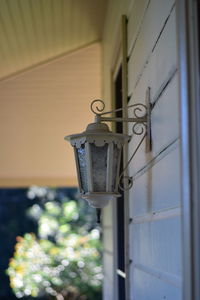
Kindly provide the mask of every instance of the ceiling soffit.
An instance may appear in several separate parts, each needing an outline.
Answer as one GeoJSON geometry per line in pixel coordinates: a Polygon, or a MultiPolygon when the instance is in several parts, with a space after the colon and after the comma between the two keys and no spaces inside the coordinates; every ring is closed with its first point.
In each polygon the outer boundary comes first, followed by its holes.
{"type": "Polygon", "coordinates": [[[86,46],[100,40],[102,33],[107,0],[0,0],[0,80],[44,62],[86,46]]]}

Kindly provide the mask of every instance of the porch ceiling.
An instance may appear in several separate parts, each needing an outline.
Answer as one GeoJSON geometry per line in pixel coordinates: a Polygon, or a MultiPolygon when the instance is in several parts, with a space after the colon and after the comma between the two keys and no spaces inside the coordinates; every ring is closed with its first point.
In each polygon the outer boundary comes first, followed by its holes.
{"type": "Polygon", "coordinates": [[[0,80],[62,55],[63,55],[88,45],[101,39],[103,25],[107,0],[0,0],[0,80]]]}

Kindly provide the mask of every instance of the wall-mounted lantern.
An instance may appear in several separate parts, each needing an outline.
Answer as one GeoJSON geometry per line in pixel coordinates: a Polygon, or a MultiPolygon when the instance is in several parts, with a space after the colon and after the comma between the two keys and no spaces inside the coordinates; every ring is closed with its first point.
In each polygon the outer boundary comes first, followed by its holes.
{"type": "Polygon", "coordinates": [[[70,140],[71,144],[74,148],[79,186],[81,197],[89,201],[92,206],[97,208],[101,208],[108,204],[108,201],[119,195],[118,190],[118,184],[117,180],[119,175],[121,152],[122,147],[129,139],[129,135],[118,134],[111,132],[106,124],[102,123],[92,123],[87,126],[87,130],[82,133],[68,136],[67,139],[70,140]]]}
{"type": "MultiPolygon", "coordinates": [[[[107,205],[109,201],[120,195],[119,188],[123,189],[122,185],[120,181],[123,176],[124,171],[136,153],[139,148],[146,135],[150,145],[150,113],[149,90],[148,88],[148,98],[147,105],[139,103],[128,106],[126,109],[133,108],[133,117],[127,118],[103,117],[105,114],[109,114],[123,109],[123,108],[107,112],[103,112],[105,105],[102,100],[94,100],[91,105],[92,112],[95,113],[95,122],[88,125],[86,129],[83,133],[66,136],[65,139],[70,142],[74,149],[77,171],[80,195],[80,196],[88,201],[90,205],[96,208],[101,208],[107,205]],[[133,122],[133,132],[138,135],[142,135],[142,138],[126,166],[121,175],[119,174],[120,170],[120,164],[122,147],[130,140],[131,136],[124,134],[113,133],[106,124],[101,122],[133,122]],[[102,107],[96,106],[96,110],[94,110],[94,105],[98,103],[102,104],[102,107]]],[[[131,178],[128,179],[131,186],[131,178]]]]}

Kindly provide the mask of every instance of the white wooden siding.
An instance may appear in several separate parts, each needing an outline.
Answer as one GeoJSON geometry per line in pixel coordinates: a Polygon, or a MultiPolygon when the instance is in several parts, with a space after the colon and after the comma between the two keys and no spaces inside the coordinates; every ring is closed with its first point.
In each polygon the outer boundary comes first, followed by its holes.
{"type": "MultiPolygon", "coordinates": [[[[178,81],[176,33],[176,8],[173,0],[157,0],[143,1],[135,0],[128,22],[128,92],[130,99],[129,104],[140,102],[145,103],[146,88],[151,87],[151,101],[153,105],[152,114],[152,149],[151,153],[145,153],[145,142],[129,166],[129,173],[133,178],[133,186],[129,193],[130,221],[130,274],[131,300],[156,300],[160,299],[181,300],[182,294],[181,239],[181,232],[180,221],[181,215],[180,200],[180,163],[179,120],[178,81]],[[133,21],[135,12],[139,12],[139,16],[133,21]]],[[[129,158],[142,137],[134,135],[129,145],[129,158]]],[[[128,133],[131,133],[132,126],[130,124],[128,133]]]]}
{"type": "MultiPolygon", "coordinates": [[[[108,104],[111,99],[111,74],[117,41],[119,40],[120,14],[126,14],[128,18],[127,28],[128,42],[128,86],[129,104],[140,102],[145,103],[146,88],[151,87],[151,101],[153,105],[152,116],[152,139],[153,147],[151,153],[145,153],[145,143],[141,146],[139,151],[129,167],[129,174],[133,176],[133,186],[129,193],[130,221],[129,240],[130,246],[130,300],[158,300],[163,299],[182,300],[181,239],[181,232],[180,225],[181,211],[180,186],[181,182],[180,165],[179,114],[178,76],[177,63],[176,7],[175,0],[129,0],[123,1],[117,0],[109,2],[103,38],[103,95],[108,104]]],[[[114,229],[115,223],[112,205],[104,209],[103,217],[104,253],[104,268],[105,272],[104,285],[104,300],[117,300],[115,292],[116,287],[115,262],[116,253],[114,237],[114,229]]],[[[141,137],[135,135],[129,144],[129,158],[141,137]]],[[[129,125],[129,133],[131,133],[132,125],[129,125]]]]}
{"type": "Polygon", "coordinates": [[[147,300],[157,300],[164,299],[177,300],[181,300],[181,290],[175,286],[167,282],[162,281],[158,272],[156,276],[152,276],[151,272],[144,271],[139,269],[135,269],[134,279],[135,287],[134,292],[132,289],[131,291],[131,295],[135,294],[134,295],[134,299],[147,300]]]}
{"type": "Polygon", "coordinates": [[[152,274],[159,270],[161,280],[169,281],[173,284],[180,287],[181,266],[180,253],[180,215],[174,217],[136,224],[132,223],[130,232],[132,248],[132,252],[130,253],[130,257],[133,261],[133,264],[138,268],[143,268],[144,271],[147,267],[152,274]],[[175,282],[173,282],[173,278],[177,278],[175,282]],[[139,243],[133,242],[138,241],[139,243]]]}
{"type": "Polygon", "coordinates": [[[149,85],[151,88],[151,94],[152,102],[156,101],[163,89],[175,72],[177,67],[177,54],[176,31],[173,30],[176,28],[175,11],[175,7],[171,13],[169,17],[163,30],[162,34],[156,44],[149,58],[145,63],[145,67],[142,73],[142,75],[136,86],[134,85],[136,84],[134,78],[136,72],[133,58],[134,52],[132,52],[128,65],[129,68],[128,77],[129,84],[128,85],[129,93],[132,97],[131,101],[139,102],[144,101],[145,97],[146,89],[149,85]],[[134,94],[132,94],[134,90],[134,94]]]}
{"type": "MultiPolygon", "coordinates": [[[[135,85],[139,79],[142,74],[144,68],[149,59],[150,56],[156,44],[156,43],[160,36],[162,30],[169,16],[171,10],[174,4],[174,0],[151,0],[145,15],[144,20],[142,25],[136,42],[131,54],[130,58],[128,78],[129,84],[129,96],[133,91],[135,85]]],[[[128,32],[129,30],[129,24],[128,26],[128,32]]],[[[135,2],[140,2],[139,0],[135,2]]],[[[130,41],[127,42],[130,43],[130,41]]]]}
{"type": "Polygon", "coordinates": [[[130,56],[131,49],[133,48],[139,33],[142,22],[144,18],[145,12],[147,8],[150,1],[151,0],[142,0],[138,1],[134,1],[131,11],[129,19],[129,31],[127,32],[128,46],[128,53],[130,56]]]}
{"type": "MultiPolygon", "coordinates": [[[[145,153],[145,143],[141,146],[140,150],[136,155],[135,159],[131,163],[131,175],[134,175],[141,169],[150,161],[164,151],[168,146],[179,138],[179,124],[178,101],[178,92],[177,88],[178,82],[177,75],[173,77],[173,78],[168,85],[161,95],[159,99],[156,103],[152,111],[152,122],[151,126],[152,130],[152,152],[148,154],[145,153]]],[[[129,153],[130,157],[133,151],[133,150],[137,145],[141,138],[140,136],[134,136],[130,142],[129,153]]],[[[131,133],[131,125],[129,125],[129,133],[131,133]]]]}
{"type": "Polygon", "coordinates": [[[143,174],[139,173],[139,177],[135,178],[133,187],[130,191],[130,217],[134,219],[138,219],[145,220],[145,216],[157,217],[156,212],[161,212],[164,210],[168,210],[176,208],[180,206],[180,168],[179,145],[177,142],[175,145],[176,148],[169,152],[166,156],[161,158],[157,163],[147,170],[145,170],[143,174]],[[150,191],[149,186],[152,186],[150,191]]]}

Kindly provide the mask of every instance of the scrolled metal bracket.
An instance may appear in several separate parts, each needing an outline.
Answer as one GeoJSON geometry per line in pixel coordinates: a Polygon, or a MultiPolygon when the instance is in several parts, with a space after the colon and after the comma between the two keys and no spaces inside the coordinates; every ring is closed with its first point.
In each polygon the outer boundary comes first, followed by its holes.
{"type": "Polygon", "coordinates": [[[136,103],[125,107],[104,112],[105,104],[103,100],[97,99],[92,102],[90,106],[91,110],[95,115],[95,122],[99,123],[104,122],[129,122],[133,123],[132,132],[136,135],[141,135],[142,137],[136,148],[125,166],[119,177],[118,183],[118,187],[123,191],[128,190],[132,187],[133,183],[132,177],[127,176],[123,176],[129,165],[132,160],[136,154],[141,145],[146,137],[146,152],[150,152],[152,148],[151,131],[151,110],[152,108],[150,100],[150,89],[148,86],[146,93],[146,104],[140,103],[136,103]],[[105,115],[114,113],[125,110],[130,110],[132,107],[132,111],[128,114],[132,116],[127,118],[109,117],[105,117],[105,115]],[[124,180],[127,184],[122,184],[124,180]]]}

